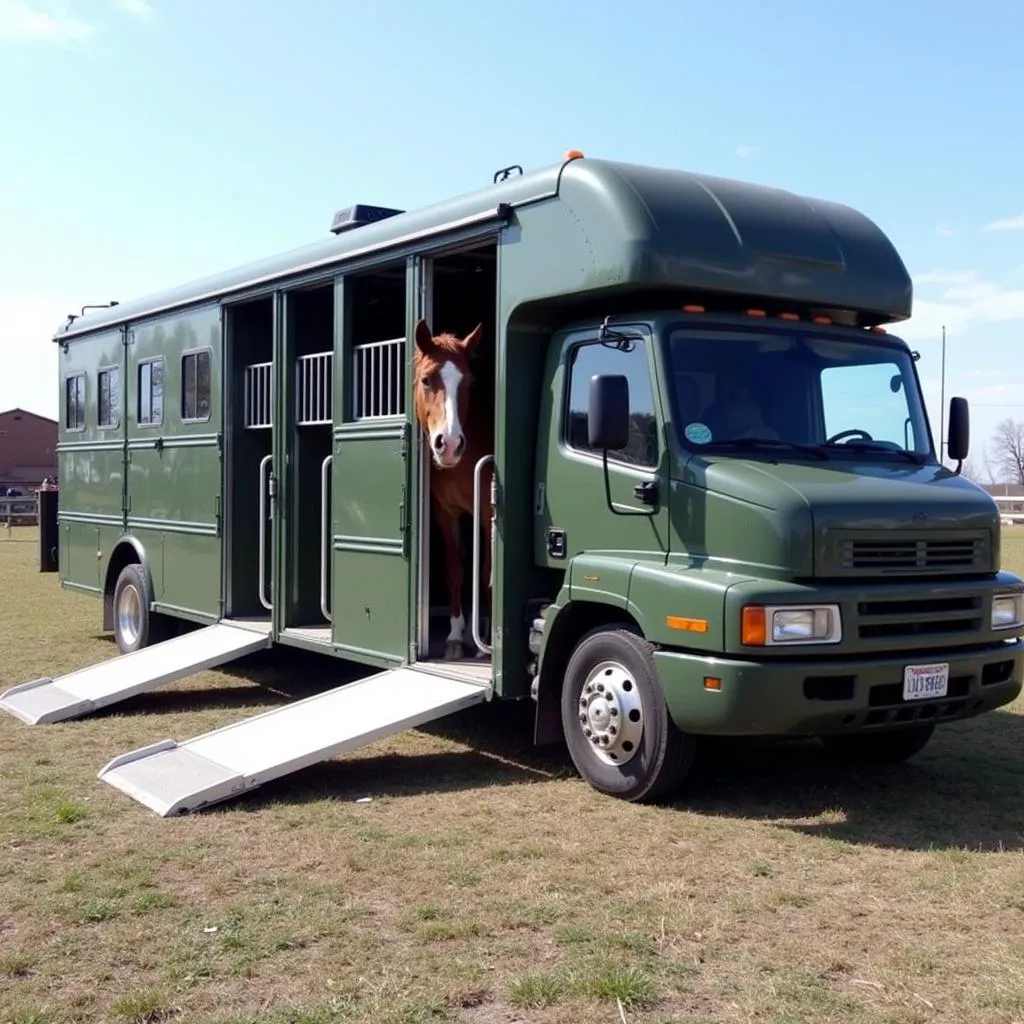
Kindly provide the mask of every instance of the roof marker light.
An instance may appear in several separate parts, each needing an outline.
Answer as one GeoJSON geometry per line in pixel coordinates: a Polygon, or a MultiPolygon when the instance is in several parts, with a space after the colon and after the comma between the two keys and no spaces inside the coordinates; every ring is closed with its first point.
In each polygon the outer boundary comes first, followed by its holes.
{"type": "Polygon", "coordinates": [[[766,316],[766,311],[759,309],[746,309],[746,314],[751,317],[757,317],[762,318],[766,316]]]}
{"type": "Polygon", "coordinates": [[[818,316],[814,316],[812,319],[815,324],[830,325],[832,322],[831,318],[827,316],[820,315],[818,316]]]}
{"type": "Polygon", "coordinates": [[[568,149],[564,155],[564,160],[569,161],[585,157],[583,151],[576,149],[568,149]]]}
{"type": "Polygon", "coordinates": [[[779,314],[779,318],[783,320],[792,321],[799,321],[800,318],[798,314],[789,312],[783,312],[779,314]]]}
{"type": "Polygon", "coordinates": [[[697,304],[687,304],[682,307],[682,312],[693,313],[705,313],[705,306],[697,304]]]}

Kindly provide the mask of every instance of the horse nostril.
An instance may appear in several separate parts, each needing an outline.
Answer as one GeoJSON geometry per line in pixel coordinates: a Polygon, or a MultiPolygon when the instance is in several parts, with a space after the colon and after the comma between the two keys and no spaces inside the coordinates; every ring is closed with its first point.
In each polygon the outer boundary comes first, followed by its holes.
{"type": "Polygon", "coordinates": [[[461,455],[465,449],[466,441],[464,436],[460,436],[456,449],[456,454],[461,455]]]}
{"type": "Polygon", "coordinates": [[[433,446],[436,452],[441,452],[444,446],[443,435],[439,433],[434,437],[433,446]]]}

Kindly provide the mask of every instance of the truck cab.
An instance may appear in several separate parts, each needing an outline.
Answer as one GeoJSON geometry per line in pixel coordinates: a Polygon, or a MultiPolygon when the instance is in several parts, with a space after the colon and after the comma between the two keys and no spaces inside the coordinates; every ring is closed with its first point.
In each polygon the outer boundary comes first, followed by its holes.
{"type": "MultiPolygon", "coordinates": [[[[1000,568],[1000,523],[993,499],[937,458],[912,350],[885,330],[837,323],[802,310],[724,309],[689,305],[578,322],[556,333],[549,350],[538,431],[534,555],[538,566],[565,569],[562,590],[534,622],[539,739],[563,733],[578,769],[597,788],[631,799],[651,798],[684,778],[699,735],[819,736],[833,751],[896,761],[920,751],[937,726],[1013,702],[1021,690],[1024,583],[1000,568]]],[[[948,451],[955,460],[967,456],[967,402],[952,399],[948,451]]]]}

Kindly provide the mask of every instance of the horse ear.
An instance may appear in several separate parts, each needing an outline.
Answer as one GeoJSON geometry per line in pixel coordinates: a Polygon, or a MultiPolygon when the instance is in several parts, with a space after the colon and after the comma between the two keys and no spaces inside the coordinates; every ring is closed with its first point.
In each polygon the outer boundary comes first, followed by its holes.
{"type": "Polygon", "coordinates": [[[479,341],[482,333],[482,323],[478,323],[478,325],[463,339],[462,344],[463,349],[467,354],[471,353],[479,341]]]}
{"type": "Polygon", "coordinates": [[[415,342],[418,349],[425,355],[430,354],[435,347],[433,337],[429,327],[424,319],[421,319],[417,322],[414,334],[415,342]]]}

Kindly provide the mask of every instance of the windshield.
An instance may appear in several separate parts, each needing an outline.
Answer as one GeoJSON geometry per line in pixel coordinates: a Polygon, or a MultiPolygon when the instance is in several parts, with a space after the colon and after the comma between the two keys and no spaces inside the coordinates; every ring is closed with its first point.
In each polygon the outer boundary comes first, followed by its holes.
{"type": "Polygon", "coordinates": [[[933,452],[910,354],[884,340],[839,339],[802,331],[709,331],[675,327],[666,332],[667,365],[672,385],[673,420],[682,445],[690,450],[723,452],[758,449],[801,457],[870,457],[903,458],[922,463],[933,452]]]}

